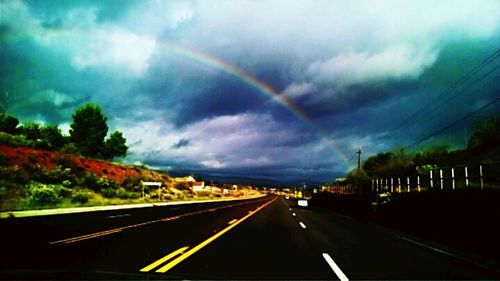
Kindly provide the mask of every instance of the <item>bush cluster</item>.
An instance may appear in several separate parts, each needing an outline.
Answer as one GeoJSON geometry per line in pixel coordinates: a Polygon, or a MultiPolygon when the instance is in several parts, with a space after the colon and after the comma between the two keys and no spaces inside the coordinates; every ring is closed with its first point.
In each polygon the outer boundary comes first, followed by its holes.
{"type": "Polygon", "coordinates": [[[65,198],[71,196],[71,190],[61,185],[55,184],[47,184],[35,182],[31,182],[26,186],[26,190],[28,195],[28,201],[30,205],[40,206],[47,205],[51,205],[59,203],[65,198]]]}
{"type": "Polygon", "coordinates": [[[73,203],[77,203],[84,204],[88,202],[90,198],[90,195],[86,194],[88,193],[79,192],[74,195],[73,196],[71,200],[73,203]]]}

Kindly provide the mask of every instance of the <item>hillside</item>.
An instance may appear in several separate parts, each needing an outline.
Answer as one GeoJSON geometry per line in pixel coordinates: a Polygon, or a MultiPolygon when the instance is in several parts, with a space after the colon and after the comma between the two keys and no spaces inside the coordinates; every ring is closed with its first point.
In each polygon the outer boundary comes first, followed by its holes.
{"type": "Polygon", "coordinates": [[[144,167],[132,166],[91,159],[64,153],[21,146],[12,146],[0,143],[0,201],[1,211],[86,206],[132,203],[140,203],[160,200],[180,200],[195,197],[194,193],[188,189],[181,190],[168,175],[150,170],[144,167]],[[161,195],[156,189],[142,188],[141,181],[162,182],[161,195]]]}
{"type": "Polygon", "coordinates": [[[127,177],[143,177],[152,180],[162,182],[164,186],[170,186],[173,180],[168,176],[157,172],[142,168],[86,158],[58,152],[31,148],[27,147],[12,147],[4,145],[0,145],[0,153],[5,154],[8,166],[16,166],[30,178],[30,172],[37,164],[49,171],[60,165],[73,166],[85,173],[90,173],[98,177],[103,177],[113,181],[121,183],[127,177]]]}

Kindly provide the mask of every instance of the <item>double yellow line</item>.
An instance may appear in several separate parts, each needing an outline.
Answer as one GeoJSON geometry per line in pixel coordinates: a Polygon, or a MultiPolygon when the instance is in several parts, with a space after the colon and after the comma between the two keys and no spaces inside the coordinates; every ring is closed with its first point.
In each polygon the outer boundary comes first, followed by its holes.
{"type": "Polygon", "coordinates": [[[229,226],[189,250],[188,246],[183,247],[165,256],[145,267],[140,270],[140,272],[149,272],[154,269],[171,259],[177,256],[179,256],[154,272],[160,273],[164,273],[183,261],[212,242],[236,226],[268,205],[276,200],[275,198],[260,206],[254,210],[249,212],[246,216],[238,220],[233,220],[229,222],[229,226]]]}

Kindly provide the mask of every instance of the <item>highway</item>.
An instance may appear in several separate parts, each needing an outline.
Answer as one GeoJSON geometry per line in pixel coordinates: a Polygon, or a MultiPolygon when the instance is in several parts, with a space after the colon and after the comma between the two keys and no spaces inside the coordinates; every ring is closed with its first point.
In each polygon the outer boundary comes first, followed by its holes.
{"type": "Polygon", "coordinates": [[[476,263],[464,259],[450,251],[437,247],[382,227],[359,221],[315,208],[296,208],[292,202],[277,196],[267,196],[262,198],[248,200],[121,210],[88,213],[0,220],[2,248],[2,261],[0,269],[0,279],[142,279],[225,279],[282,280],[435,279],[497,279],[498,275],[476,263]]]}

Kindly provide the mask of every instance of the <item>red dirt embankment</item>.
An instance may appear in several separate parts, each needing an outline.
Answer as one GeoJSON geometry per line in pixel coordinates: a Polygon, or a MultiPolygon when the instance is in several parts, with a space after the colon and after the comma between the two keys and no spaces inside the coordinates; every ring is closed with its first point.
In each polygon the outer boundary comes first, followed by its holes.
{"type": "Polygon", "coordinates": [[[6,155],[9,166],[18,166],[23,172],[25,164],[37,164],[50,170],[56,167],[60,161],[71,161],[86,173],[91,173],[99,177],[103,177],[117,182],[121,182],[127,177],[132,177],[143,176],[156,181],[160,181],[166,184],[172,181],[167,175],[141,168],[87,158],[58,152],[31,148],[27,147],[12,147],[4,145],[0,145],[0,153],[6,155]]]}

